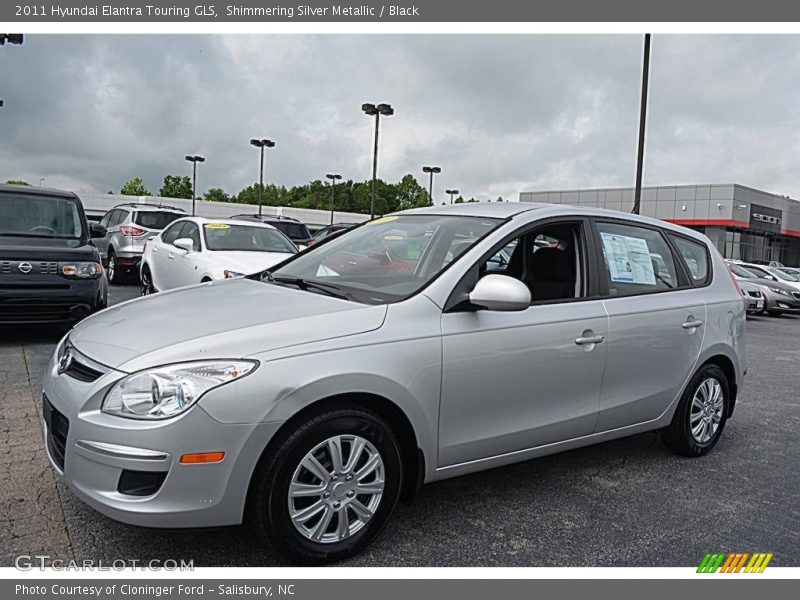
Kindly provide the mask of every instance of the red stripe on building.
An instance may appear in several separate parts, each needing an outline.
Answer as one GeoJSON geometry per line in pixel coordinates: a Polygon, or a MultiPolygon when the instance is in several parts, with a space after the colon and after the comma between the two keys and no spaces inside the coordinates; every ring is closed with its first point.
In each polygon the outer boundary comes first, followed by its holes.
{"type": "Polygon", "coordinates": [[[713,226],[730,227],[749,228],[749,223],[744,221],[721,219],[664,219],[665,221],[684,226],[713,226]]]}
{"type": "Polygon", "coordinates": [[[794,230],[782,229],[781,232],[782,235],[790,236],[795,237],[800,237],[800,231],[794,230]]]}

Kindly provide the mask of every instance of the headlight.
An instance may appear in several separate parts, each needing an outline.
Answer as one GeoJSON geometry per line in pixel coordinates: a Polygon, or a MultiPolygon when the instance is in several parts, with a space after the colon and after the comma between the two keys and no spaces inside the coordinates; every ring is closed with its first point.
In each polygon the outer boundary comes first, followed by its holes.
{"type": "Polygon", "coordinates": [[[788,291],[781,288],[771,287],[769,287],[770,290],[778,294],[789,296],[792,294],[788,291]]]}
{"type": "Polygon", "coordinates": [[[167,419],[182,413],[198,401],[201,396],[208,391],[229,382],[243,377],[255,369],[257,362],[244,360],[214,360],[179,363],[150,369],[129,375],[117,383],[107,394],[102,406],[103,412],[123,417],[137,419],[167,419]]]}
{"type": "Polygon", "coordinates": [[[87,279],[95,279],[99,278],[102,272],[102,268],[99,263],[91,262],[76,262],[74,263],[60,263],[59,265],[61,273],[65,276],[70,278],[87,279]]]}
{"type": "Polygon", "coordinates": [[[238,272],[228,270],[224,270],[224,276],[226,279],[229,278],[243,277],[246,275],[245,274],[238,272]]]}

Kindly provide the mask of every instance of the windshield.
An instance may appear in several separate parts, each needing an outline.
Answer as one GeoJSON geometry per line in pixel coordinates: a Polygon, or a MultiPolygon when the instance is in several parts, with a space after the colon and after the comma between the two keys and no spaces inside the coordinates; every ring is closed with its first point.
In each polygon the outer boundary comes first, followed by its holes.
{"type": "Polygon", "coordinates": [[[85,237],[82,219],[75,199],[51,196],[41,196],[26,194],[0,194],[0,237],[56,239],[78,241],[85,237]]]}
{"type": "Polygon", "coordinates": [[[145,211],[138,211],[134,219],[134,224],[150,229],[157,230],[161,230],[174,221],[185,215],[168,212],[145,211]]]}
{"type": "Polygon", "coordinates": [[[274,221],[269,224],[281,231],[291,239],[305,240],[311,237],[309,230],[303,223],[295,223],[283,221],[274,221]]]}
{"type": "Polygon", "coordinates": [[[796,282],[800,281],[800,279],[795,274],[787,273],[781,269],[775,268],[770,268],[768,271],[780,279],[785,281],[796,282]]]}
{"type": "Polygon", "coordinates": [[[211,251],[230,251],[271,252],[293,254],[298,251],[285,236],[273,229],[261,226],[243,225],[237,225],[222,223],[205,223],[203,229],[207,248],[211,251]]]}
{"type": "Polygon", "coordinates": [[[773,279],[774,277],[773,275],[764,269],[753,265],[748,265],[746,269],[753,274],[757,278],[773,279]]]}
{"type": "Polygon", "coordinates": [[[728,263],[728,267],[733,273],[739,277],[756,279],[763,277],[759,275],[734,263],[728,263]]]}
{"type": "Polygon", "coordinates": [[[298,256],[271,274],[275,278],[297,278],[326,285],[348,294],[357,301],[376,304],[395,302],[412,295],[429,283],[446,267],[502,222],[496,219],[459,216],[423,215],[405,215],[380,218],[339,236],[298,256]]]}

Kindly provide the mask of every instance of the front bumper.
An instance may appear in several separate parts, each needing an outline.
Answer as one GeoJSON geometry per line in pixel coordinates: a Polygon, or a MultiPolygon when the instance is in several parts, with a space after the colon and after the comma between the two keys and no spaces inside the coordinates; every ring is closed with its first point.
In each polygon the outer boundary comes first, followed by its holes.
{"type": "Polygon", "coordinates": [[[72,280],[56,276],[43,277],[39,276],[22,277],[16,276],[8,279],[0,277],[0,325],[18,325],[68,323],[77,321],[89,315],[96,307],[101,295],[101,280],[72,280]]]}
{"type": "MultiPolygon", "coordinates": [[[[152,527],[201,527],[231,525],[241,523],[251,475],[264,448],[281,423],[223,424],[215,420],[197,404],[176,418],[160,421],[141,421],[111,416],[100,411],[100,404],[108,389],[126,374],[108,369],[94,381],[81,381],[67,374],[59,374],[52,358],[44,376],[43,405],[43,427],[48,457],[56,474],[81,500],[108,517],[129,524],[152,527]],[[188,452],[225,452],[222,462],[203,464],[180,464],[180,457],[188,452]]],[[[224,386],[209,393],[229,391],[235,386],[224,386]]],[[[92,362],[79,355],[75,355],[78,362],[92,362]]]]}
{"type": "Polygon", "coordinates": [[[765,306],[766,310],[771,312],[800,313],[800,297],[792,296],[787,296],[783,294],[779,294],[770,290],[764,292],[765,300],[765,306]]]}

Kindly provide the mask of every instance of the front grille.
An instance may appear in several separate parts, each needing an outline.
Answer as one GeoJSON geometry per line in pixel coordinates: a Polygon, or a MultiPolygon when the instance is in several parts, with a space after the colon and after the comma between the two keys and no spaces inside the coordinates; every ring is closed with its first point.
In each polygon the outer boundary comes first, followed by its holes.
{"type": "Polygon", "coordinates": [[[63,373],[77,380],[85,382],[92,382],[98,379],[103,373],[84,364],[73,358],[68,367],[63,373]]]}
{"type": "Polygon", "coordinates": [[[15,260],[5,260],[0,262],[0,274],[13,275],[48,274],[54,275],[59,274],[58,261],[37,261],[15,260]],[[20,270],[18,266],[22,264],[30,266],[30,270],[26,273],[20,270]]]}
{"type": "Polygon", "coordinates": [[[52,406],[46,395],[43,395],[43,414],[45,422],[47,426],[47,444],[52,458],[59,468],[63,471],[65,466],[65,457],[69,426],[69,422],[67,418],[52,406]]]}

